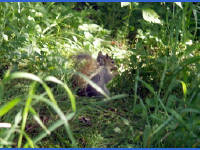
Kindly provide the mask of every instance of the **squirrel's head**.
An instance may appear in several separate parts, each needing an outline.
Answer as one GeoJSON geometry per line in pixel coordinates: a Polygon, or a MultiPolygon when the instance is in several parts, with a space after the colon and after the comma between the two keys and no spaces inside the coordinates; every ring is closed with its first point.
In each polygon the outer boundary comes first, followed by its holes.
{"type": "Polygon", "coordinates": [[[101,51],[98,53],[97,62],[98,62],[100,66],[104,66],[108,68],[110,71],[115,72],[117,71],[117,66],[115,64],[114,60],[109,56],[107,55],[109,54],[103,55],[101,51]]]}

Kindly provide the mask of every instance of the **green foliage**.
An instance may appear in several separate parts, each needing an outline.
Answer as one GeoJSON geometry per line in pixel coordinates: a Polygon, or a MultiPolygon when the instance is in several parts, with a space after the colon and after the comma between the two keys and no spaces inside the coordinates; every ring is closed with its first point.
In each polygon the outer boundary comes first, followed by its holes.
{"type": "Polygon", "coordinates": [[[46,3],[0,3],[0,80],[0,147],[58,147],[135,147],[200,147],[199,129],[200,99],[200,42],[200,23],[200,3],[182,3],[178,2],[172,3],[142,3],[132,2],[110,3],[46,3]],[[100,50],[114,58],[120,74],[110,82],[108,86],[111,91],[111,96],[107,95],[86,77],[80,73],[76,73],[87,81],[104,94],[105,98],[77,97],[71,79],[74,72],[72,55],[79,53],[88,53],[95,57],[100,50]]]}

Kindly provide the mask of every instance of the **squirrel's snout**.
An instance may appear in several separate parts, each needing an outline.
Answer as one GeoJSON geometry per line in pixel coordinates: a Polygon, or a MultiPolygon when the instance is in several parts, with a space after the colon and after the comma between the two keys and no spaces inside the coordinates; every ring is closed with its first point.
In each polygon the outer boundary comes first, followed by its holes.
{"type": "Polygon", "coordinates": [[[110,71],[111,71],[114,76],[118,75],[119,73],[117,69],[118,69],[116,66],[114,67],[112,67],[110,71]]]}
{"type": "Polygon", "coordinates": [[[111,68],[111,71],[116,71],[117,69],[117,67],[115,66],[111,68]]]}

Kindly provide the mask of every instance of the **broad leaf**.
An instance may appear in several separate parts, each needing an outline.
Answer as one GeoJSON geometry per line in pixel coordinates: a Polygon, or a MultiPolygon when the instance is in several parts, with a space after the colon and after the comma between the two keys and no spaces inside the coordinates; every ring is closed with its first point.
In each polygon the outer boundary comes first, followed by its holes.
{"type": "Polygon", "coordinates": [[[142,10],[142,12],[144,20],[149,21],[147,22],[153,23],[162,24],[162,21],[158,18],[160,18],[158,14],[153,10],[149,8],[146,8],[142,10]]]}
{"type": "Polygon", "coordinates": [[[121,2],[121,7],[130,6],[131,4],[131,2],[121,2]]]}
{"type": "Polygon", "coordinates": [[[182,9],[183,9],[182,4],[181,2],[173,2],[182,9]]]}

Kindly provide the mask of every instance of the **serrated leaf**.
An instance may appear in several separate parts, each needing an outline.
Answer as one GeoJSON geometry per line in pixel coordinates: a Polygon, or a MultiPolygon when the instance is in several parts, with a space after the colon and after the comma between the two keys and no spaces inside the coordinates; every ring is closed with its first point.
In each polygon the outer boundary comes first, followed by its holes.
{"type": "Polygon", "coordinates": [[[151,23],[163,24],[162,23],[162,21],[158,18],[160,18],[158,14],[153,10],[149,8],[146,8],[142,10],[143,18],[145,20],[151,23]]]}

